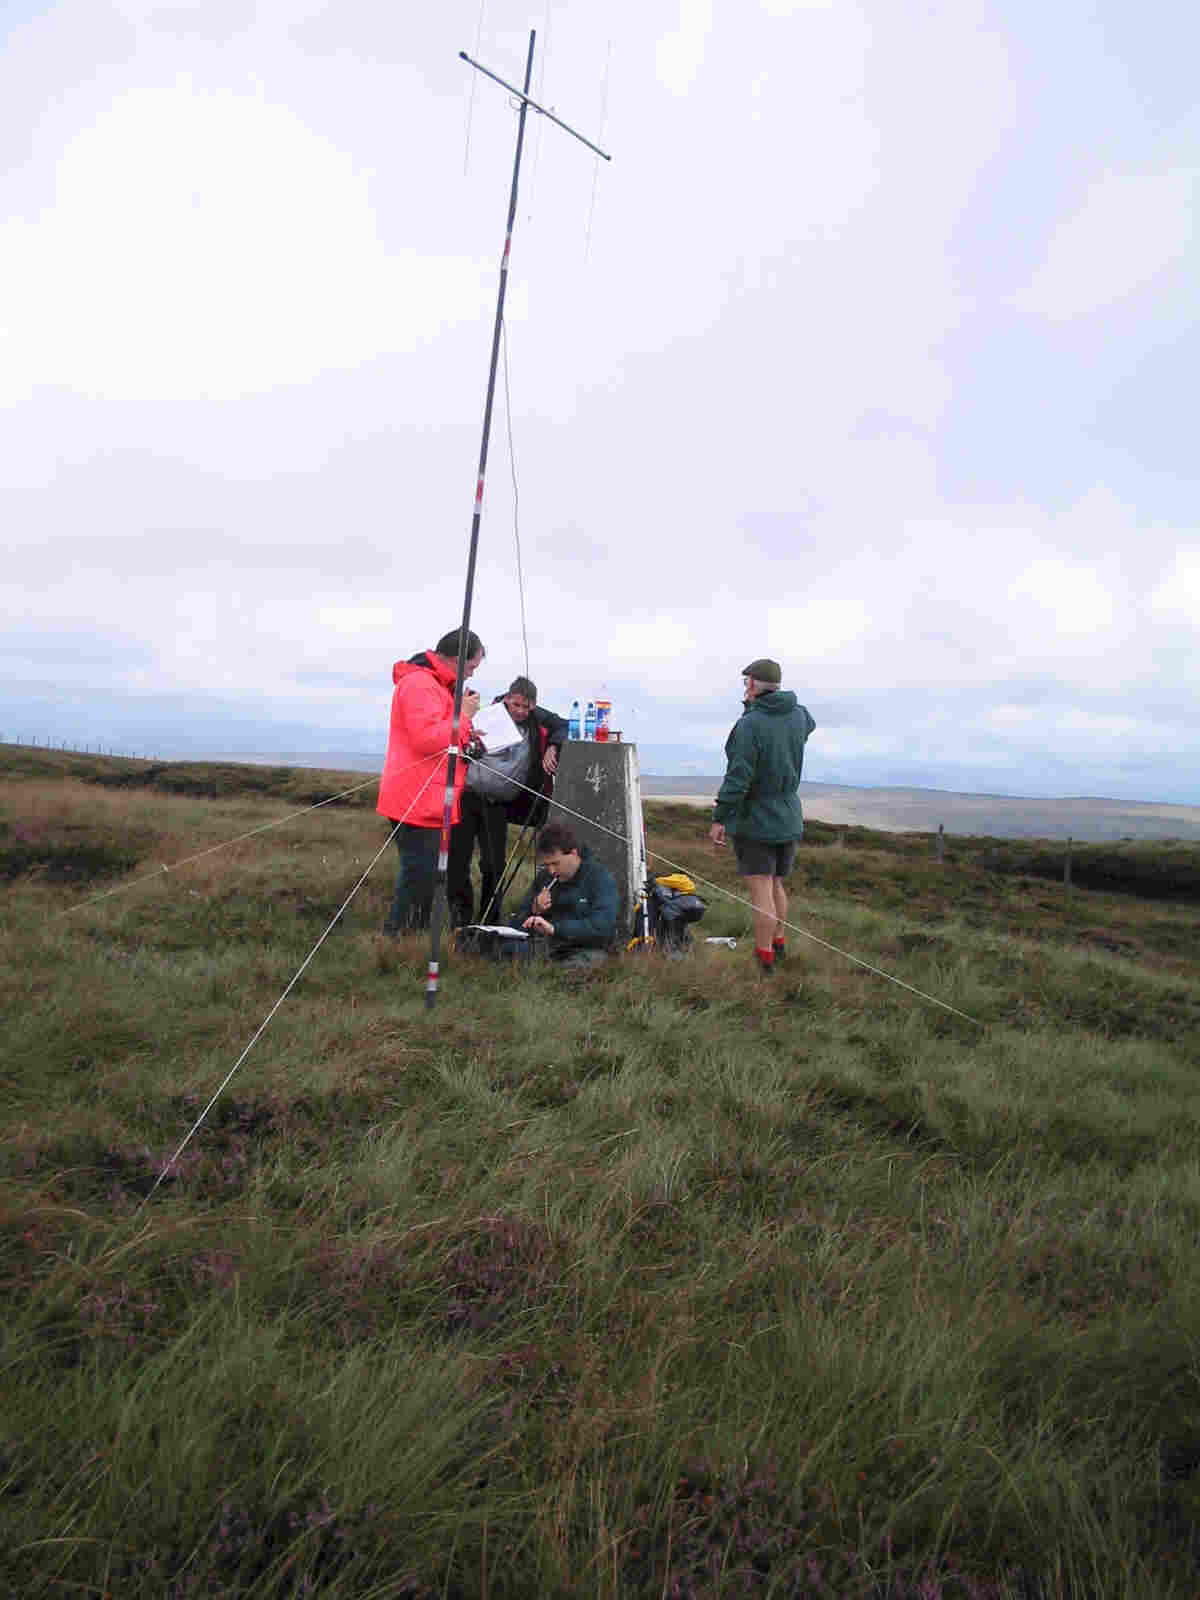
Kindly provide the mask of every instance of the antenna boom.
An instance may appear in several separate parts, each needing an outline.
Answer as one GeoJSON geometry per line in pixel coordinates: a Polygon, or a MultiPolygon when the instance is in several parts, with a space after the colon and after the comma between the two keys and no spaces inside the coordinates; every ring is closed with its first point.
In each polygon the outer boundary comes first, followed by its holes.
{"type": "Polygon", "coordinates": [[[611,162],[613,157],[563,121],[554,113],[534,100],[525,93],[476,61],[465,52],[460,50],[459,56],[470,65],[503,87],[523,102],[526,106],[547,117],[605,160],[611,162]]]}

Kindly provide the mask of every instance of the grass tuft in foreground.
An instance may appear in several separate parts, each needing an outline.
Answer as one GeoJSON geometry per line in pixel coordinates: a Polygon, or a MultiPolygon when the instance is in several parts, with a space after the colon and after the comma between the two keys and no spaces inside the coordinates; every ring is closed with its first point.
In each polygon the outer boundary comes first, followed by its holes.
{"type": "MultiPolygon", "coordinates": [[[[793,934],[789,965],[770,986],[753,980],[747,909],[712,892],[702,932],[742,938],[737,952],[700,945],[682,961],[627,956],[578,986],[452,957],[436,1012],[423,1009],[423,941],[379,938],[393,866],[383,861],[161,1187],[154,1182],[383,839],[368,802],[331,806],[162,874],[161,869],[352,783],[340,775],[161,769],[99,757],[88,772],[38,753],[0,777],[4,1031],[0,1157],[0,1592],[16,1595],[529,1597],[816,1596],[966,1600],[1194,1595],[1200,1587],[1200,1267],[1200,1032],[1195,903],[1144,889],[1146,874],[1066,897],[1032,874],[988,869],[989,841],[968,842],[940,867],[922,842],[814,827],[795,879],[795,922],[983,1022],[976,1028],[793,934]]],[[[650,847],[737,891],[728,860],[706,846],[701,812],[648,805],[650,847]]]]}

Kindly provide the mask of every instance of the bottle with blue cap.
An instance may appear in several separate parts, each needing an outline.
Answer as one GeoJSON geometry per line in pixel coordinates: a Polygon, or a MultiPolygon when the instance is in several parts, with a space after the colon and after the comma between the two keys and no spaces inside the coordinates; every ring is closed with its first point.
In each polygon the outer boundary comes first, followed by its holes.
{"type": "Polygon", "coordinates": [[[568,722],[568,740],[580,740],[581,733],[580,708],[578,700],[573,700],[568,722]]]}
{"type": "Polygon", "coordinates": [[[588,741],[594,741],[596,734],[596,712],[595,703],[589,700],[586,707],[584,727],[584,738],[588,741]]]}

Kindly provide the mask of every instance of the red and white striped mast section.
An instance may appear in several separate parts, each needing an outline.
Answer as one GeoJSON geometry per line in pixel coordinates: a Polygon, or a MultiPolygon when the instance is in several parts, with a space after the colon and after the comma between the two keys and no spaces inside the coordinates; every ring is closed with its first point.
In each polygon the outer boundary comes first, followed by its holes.
{"type": "Polygon", "coordinates": [[[473,512],[455,688],[451,738],[447,754],[447,775],[431,929],[431,948],[426,985],[426,1007],[434,1008],[438,991],[441,931],[447,908],[446,882],[462,702],[479,534],[512,236],[515,221],[526,114],[530,108],[549,119],[607,161],[612,157],[529,97],[536,33],[531,29],[523,89],[519,90],[461,51],[459,57],[520,99],[518,129],[504,247],[502,256],[473,512]]]}

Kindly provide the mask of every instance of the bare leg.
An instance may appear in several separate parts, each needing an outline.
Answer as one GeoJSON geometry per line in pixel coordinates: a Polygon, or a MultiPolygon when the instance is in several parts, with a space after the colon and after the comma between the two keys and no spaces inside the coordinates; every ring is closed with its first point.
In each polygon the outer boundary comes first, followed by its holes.
{"type": "Polygon", "coordinates": [[[788,906],[788,900],[784,880],[774,877],[771,881],[773,888],[773,901],[776,920],[773,937],[777,939],[784,939],[786,935],[786,921],[788,906]]]}
{"type": "Polygon", "coordinates": [[[777,913],[773,885],[778,881],[767,875],[749,875],[745,878],[752,906],[755,941],[757,949],[770,950],[777,921],[777,913]]]}

